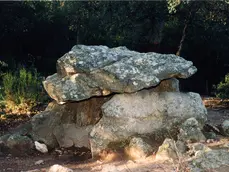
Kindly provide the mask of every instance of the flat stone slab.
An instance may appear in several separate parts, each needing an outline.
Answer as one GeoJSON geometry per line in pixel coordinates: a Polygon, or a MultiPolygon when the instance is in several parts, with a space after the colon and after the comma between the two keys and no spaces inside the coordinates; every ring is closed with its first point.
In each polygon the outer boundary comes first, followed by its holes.
{"type": "Polygon", "coordinates": [[[160,54],[151,52],[147,53],[140,53],[135,51],[131,51],[125,47],[109,48],[106,46],[95,46],[75,45],[71,51],[67,53],[57,61],[57,73],[48,77],[43,83],[45,88],[49,95],[59,103],[69,101],[78,101],[87,99],[93,96],[104,96],[113,93],[130,93],[138,91],[142,89],[157,86],[162,80],[172,78],[187,78],[193,75],[197,70],[193,63],[173,54],[160,54]]]}

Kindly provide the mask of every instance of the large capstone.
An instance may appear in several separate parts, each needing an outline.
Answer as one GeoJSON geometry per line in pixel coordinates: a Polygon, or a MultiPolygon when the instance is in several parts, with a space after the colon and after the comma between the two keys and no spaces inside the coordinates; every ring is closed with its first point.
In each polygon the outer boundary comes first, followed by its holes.
{"type": "Polygon", "coordinates": [[[103,117],[93,128],[90,134],[91,149],[93,156],[97,156],[101,150],[106,149],[111,142],[124,142],[134,135],[149,135],[156,141],[164,140],[165,137],[176,136],[179,131],[179,128],[183,122],[193,116],[198,122],[200,128],[202,128],[207,119],[206,118],[207,111],[202,102],[200,95],[195,93],[165,92],[155,92],[152,90],[143,90],[136,93],[127,94],[117,94],[102,106],[103,117]]]}
{"type": "Polygon", "coordinates": [[[114,92],[117,93],[132,93],[147,88],[158,85],[162,80],[172,78],[187,78],[194,74],[197,70],[193,65],[193,63],[175,55],[169,54],[160,54],[151,52],[149,53],[141,53],[129,50],[125,47],[109,48],[106,46],[93,46],[77,45],[73,47],[71,51],[66,54],[57,61],[57,73],[48,77],[43,83],[46,90],[51,98],[55,99],[59,104],[68,101],[78,101],[87,99],[93,96],[103,96],[108,95],[114,92]]]}

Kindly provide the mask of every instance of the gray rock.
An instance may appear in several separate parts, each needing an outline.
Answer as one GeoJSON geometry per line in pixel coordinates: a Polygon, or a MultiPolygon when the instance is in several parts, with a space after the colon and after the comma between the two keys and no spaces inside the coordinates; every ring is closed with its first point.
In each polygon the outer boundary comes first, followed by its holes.
{"type": "Polygon", "coordinates": [[[11,135],[12,134],[6,134],[2,136],[0,136],[0,144],[6,144],[6,143],[8,139],[11,135]]]}
{"type": "Polygon", "coordinates": [[[185,154],[188,149],[188,146],[183,142],[178,140],[176,143],[176,147],[180,155],[184,154],[184,152],[185,154]]]}
{"type": "Polygon", "coordinates": [[[206,116],[207,112],[205,108],[199,95],[195,93],[191,93],[165,92],[154,92],[151,90],[144,90],[139,92],[131,94],[118,94],[116,95],[102,106],[103,117],[93,128],[90,134],[90,138],[92,154],[94,155],[98,154],[101,150],[105,149],[110,142],[117,142],[125,140],[128,138],[137,134],[142,135],[151,135],[157,141],[163,141],[165,137],[169,137],[172,135],[176,136],[179,128],[183,122],[187,119],[191,117],[195,117],[199,122],[200,128],[206,120],[206,116]]]}
{"type": "Polygon", "coordinates": [[[35,162],[34,165],[39,165],[44,164],[44,160],[39,160],[35,162]]]}
{"type": "Polygon", "coordinates": [[[229,161],[229,152],[226,150],[210,150],[198,155],[189,163],[190,165],[190,171],[195,172],[198,170],[199,171],[208,171],[212,170],[215,171],[219,171],[216,169],[223,167],[223,166],[227,167],[224,169],[228,169],[229,161]]]}
{"type": "Polygon", "coordinates": [[[0,137],[0,152],[2,152],[2,154],[6,154],[11,153],[16,155],[23,156],[31,153],[33,152],[32,148],[34,147],[30,144],[32,143],[31,135],[32,131],[31,128],[31,124],[32,123],[28,122],[27,123],[20,125],[17,127],[13,129],[12,129],[6,134],[0,137]],[[23,148],[23,146],[27,146],[25,145],[29,146],[27,148],[23,148]],[[17,142],[19,143],[16,143],[17,142]]]}
{"type": "Polygon", "coordinates": [[[144,138],[138,137],[134,137],[132,138],[131,138],[130,142],[128,146],[128,147],[125,148],[125,152],[130,159],[138,159],[145,158],[150,155],[153,154],[154,148],[153,148],[151,143],[144,138]]]}
{"type": "Polygon", "coordinates": [[[10,134],[7,134],[0,137],[0,156],[5,155],[3,154],[8,154],[9,152],[9,148],[7,146],[7,140],[10,136],[10,134]]]}
{"type": "Polygon", "coordinates": [[[48,171],[49,172],[73,172],[73,170],[63,166],[56,164],[52,166],[51,166],[48,171]]]}
{"type": "Polygon", "coordinates": [[[31,120],[32,125],[33,129],[33,133],[32,136],[34,140],[41,142],[47,145],[48,147],[53,148],[58,146],[58,142],[57,142],[55,137],[53,133],[53,129],[58,125],[60,124],[61,118],[61,112],[45,111],[41,113],[34,116],[33,117],[31,120]]]}
{"type": "Polygon", "coordinates": [[[177,150],[175,142],[173,139],[170,139],[166,138],[163,143],[159,148],[157,153],[156,154],[156,160],[161,161],[165,161],[174,162],[178,160],[178,155],[179,157],[177,150]]]}
{"type": "Polygon", "coordinates": [[[222,128],[223,132],[226,136],[229,136],[229,120],[225,120],[222,124],[222,128]]]}
{"type": "Polygon", "coordinates": [[[50,97],[60,103],[68,101],[78,101],[87,99],[93,96],[102,96],[107,95],[113,92],[118,93],[123,93],[125,92],[130,93],[138,91],[142,89],[158,85],[162,80],[172,78],[187,78],[194,74],[197,70],[193,65],[193,63],[175,55],[170,54],[146,53],[142,53],[131,51],[124,47],[111,48],[111,49],[105,46],[93,46],[75,45],[69,53],[66,54],[57,61],[57,73],[51,76],[47,77],[43,84],[50,97]]]}
{"type": "Polygon", "coordinates": [[[66,148],[74,146],[77,147],[85,147],[90,148],[89,138],[88,136],[92,128],[92,125],[80,127],[73,123],[69,124],[63,124],[54,128],[53,133],[55,136],[55,137],[57,140],[60,147],[64,147],[66,148]]]}
{"type": "Polygon", "coordinates": [[[37,150],[42,153],[47,153],[48,151],[48,149],[46,145],[38,142],[36,141],[34,142],[35,146],[36,150],[37,150]]]}
{"type": "Polygon", "coordinates": [[[13,134],[9,136],[6,142],[6,147],[9,148],[10,153],[14,155],[21,156],[26,155],[32,153],[34,146],[33,142],[29,137],[20,135],[18,134],[13,134]]]}
{"type": "Polygon", "coordinates": [[[213,132],[204,132],[204,134],[206,138],[206,139],[217,140],[218,139],[216,134],[213,132]]]}
{"type": "Polygon", "coordinates": [[[188,153],[190,156],[194,156],[196,157],[203,153],[210,151],[212,150],[207,146],[201,143],[194,143],[192,144],[188,144],[189,149],[188,153]]]}
{"type": "Polygon", "coordinates": [[[84,101],[71,103],[67,103],[63,105],[60,105],[55,102],[50,103],[44,112],[41,113],[34,116],[31,121],[33,134],[32,136],[34,140],[45,143],[49,148],[54,148],[59,146],[64,147],[70,147],[72,146],[81,147],[82,145],[87,146],[89,141],[88,135],[91,130],[91,125],[96,124],[101,117],[101,105],[109,99],[107,96],[106,98],[102,97],[103,98],[93,98],[84,101]]]}
{"type": "Polygon", "coordinates": [[[188,119],[181,125],[180,129],[180,133],[178,135],[178,140],[179,140],[190,143],[191,142],[204,142],[206,139],[202,132],[201,133],[201,129],[200,127],[204,126],[203,125],[198,123],[198,121],[194,118],[193,117],[188,119]]]}

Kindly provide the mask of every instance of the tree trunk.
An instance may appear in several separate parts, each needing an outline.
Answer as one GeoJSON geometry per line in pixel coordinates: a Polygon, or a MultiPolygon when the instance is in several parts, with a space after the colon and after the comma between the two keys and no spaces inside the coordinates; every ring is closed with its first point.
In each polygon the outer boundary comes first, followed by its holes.
{"type": "Polygon", "coordinates": [[[178,50],[176,53],[177,56],[180,56],[181,50],[182,50],[184,41],[186,36],[186,32],[188,24],[188,22],[186,22],[185,27],[184,25],[182,37],[179,45],[178,50]]]}
{"type": "Polygon", "coordinates": [[[78,27],[76,32],[77,34],[76,40],[76,44],[80,44],[80,29],[78,27]]]}
{"type": "Polygon", "coordinates": [[[189,15],[188,15],[186,20],[185,23],[183,30],[183,32],[181,40],[179,45],[178,50],[176,53],[176,55],[180,56],[183,46],[185,38],[186,38],[186,34],[188,26],[191,21],[194,17],[195,13],[197,12],[199,8],[197,8],[197,3],[192,2],[190,6],[190,8],[189,15]]]}

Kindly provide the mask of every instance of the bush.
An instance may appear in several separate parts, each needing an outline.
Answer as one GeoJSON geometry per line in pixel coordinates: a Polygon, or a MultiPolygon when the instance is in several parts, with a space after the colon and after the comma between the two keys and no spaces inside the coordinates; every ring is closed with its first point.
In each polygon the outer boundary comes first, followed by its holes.
{"type": "Polygon", "coordinates": [[[219,83],[216,87],[216,96],[223,99],[229,98],[229,74],[227,74],[224,79],[224,80],[219,83]]]}
{"type": "MultiPolygon", "coordinates": [[[[8,64],[3,61],[0,60],[0,76],[1,78],[4,74],[4,69],[8,67],[8,64]]],[[[0,84],[0,106],[2,106],[2,101],[3,103],[4,95],[3,97],[4,93],[3,89],[0,84]]]]}
{"type": "Polygon", "coordinates": [[[4,94],[3,95],[3,102],[7,110],[10,111],[14,113],[19,113],[17,112],[22,111],[25,113],[29,111],[35,106],[41,102],[46,101],[47,97],[41,83],[41,78],[35,69],[29,70],[23,67],[21,68],[15,72],[8,72],[3,75],[2,82],[3,87],[2,88],[4,94]]]}

